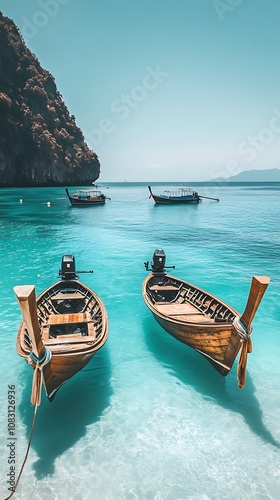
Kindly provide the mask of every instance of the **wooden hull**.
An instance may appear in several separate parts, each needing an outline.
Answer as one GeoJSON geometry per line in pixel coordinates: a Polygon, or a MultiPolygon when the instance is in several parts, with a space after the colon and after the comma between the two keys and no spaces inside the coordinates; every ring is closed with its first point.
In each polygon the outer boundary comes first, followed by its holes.
{"type": "Polygon", "coordinates": [[[58,390],[66,381],[72,377],[78,372],[83,369],[94,356],[95,352],[91,352],[87,354],[84,353],[72,355],[70,354],[66,355],[61,355],[53,353],[50,361],[43,370],[43,381],[46,393],[49,400],[52,401],[55,395],[58,390]]]}
{"type": "Polygon", "coordinates": [[[234,309],[212,295],[193,285],[168,275],[158,275],[150,274],[144,281],[142,290],[144,301],[161,327],[176,339],[194,349],[206,357],[213,366],[221,375],[226,376],[229,372],[241,347],[241,338],[233,325],[233,320],[239,315],[234,309]]]}
{"type": "Polygon", "coordinates": [[[153,195],[152,198],[153,198],[155,203],[158,204],[166,205],[169,204],[196,204],[200,202],[201,201],[194,197],[183,197],[179,199],[180,198],[164,198],[160,196],[153,195]]]}
{"type": "Polygon", "coordinates": [[[76,206],[92,206],[101,205],[105,204],[105,199],[101,199],[97,198],[94,200],[81,200],[73,198],[70,195],[69,198],[71,205],[76,206]]]}
{"type": "Polygon", "coordinates": [[[165,204],[163,205],[170,204],[196,204],[200,202],[201,198],[197,195],[189,195],[176,197],[174,196],[166,197],[168,196],[158,196],[152,193],[150,186],[148,186],[150,193],[150,195],[153,199],[156,204],[165,204]]]}
{"type": "Polygon", "coordinates": [[[155,313],[152,314],[165,331],[181,342],[196,350],[206,357],[220,374],[224,376],[228,374],[241,347],[240,338],[231,325],[220,327],[217,326],[208,328],[201,325],[196,325],[194,329],[194,324],[180,324],[173,321],[169,321],[155,313]]]}
{"type": "MultiPolygon", "coordinates": [[[[108,323],[107,312],[101,299],[90,289],[77,280],[65,280],[54,284],[37,297],[37,312],[40,329],[41,339],[49,354],[50,360],[42,367],[43,381],[47,397],[51,401],[60,387],[70,378],[85,367],[95,354],[106,342],[108,335],[108,323]]],[[[18,354],[24,358],[34,369],[36,365],[29,360],[33,347],[23,320],[18,333],[16,346],[18,354]]]]}

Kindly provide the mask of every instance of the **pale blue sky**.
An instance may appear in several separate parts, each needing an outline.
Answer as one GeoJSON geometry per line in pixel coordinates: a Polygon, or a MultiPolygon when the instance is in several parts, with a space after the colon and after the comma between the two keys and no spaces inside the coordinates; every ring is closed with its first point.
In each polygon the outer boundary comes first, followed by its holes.
{"type": "Polygon", "coordinates": [[[279,150],[280,126],[280,1],[276,0],[30,0],[0,0],[0,10],[14,21],[20,29],[28,47],[36,54],[42,66],[52,73],[70,113],[74,115],[89,144],[99,156],[101,164],[100,181],[206,181],[218,176],[234,175],[242,170],[280,168],[279,150]]]}

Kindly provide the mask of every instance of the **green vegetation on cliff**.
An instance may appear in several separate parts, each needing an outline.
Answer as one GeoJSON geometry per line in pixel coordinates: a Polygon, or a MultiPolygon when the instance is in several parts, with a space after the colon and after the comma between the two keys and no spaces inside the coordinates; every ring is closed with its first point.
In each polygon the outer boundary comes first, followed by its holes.
{"type": "Polygon", "coordinates": [[[0,12],[0,186],[31,186],[76,185],[88,184],[98,179],[100,172],[100,166],[97,155],[89,149],[84,140],[82,132],[76,125],[74,115],[70,116],[67,108],[56,86],[53,76],[41,67],[37,58],[26,46],[15,24],[0,12]]]}

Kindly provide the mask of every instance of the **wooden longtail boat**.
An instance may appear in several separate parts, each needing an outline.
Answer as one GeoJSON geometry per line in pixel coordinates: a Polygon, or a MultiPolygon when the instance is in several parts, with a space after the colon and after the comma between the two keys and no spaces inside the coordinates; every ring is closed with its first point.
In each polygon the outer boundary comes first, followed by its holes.
{"type": "Polygon", "coordinates": [[[151,264],[151,269],[148,269],[149,263],[145,263],[146,270],[152,271],[143,282],[142,295],[147,306],[153,314],[157,322],[170,334],[178,340],[196,350],[208,359],[213,366],[221,375],[226,376],[231,369],[238,353],[241,349],[238,367],[238,383],[240,388],[244,387],[246,379],[246,371],[247,353],[252,352],[251,336],[252,328],[251,323],[270,280],[266,277],[260,276],[253,277],[248,300],[244,313],[240,316],[237,311],[213,295],[198,287],[166,273],[165,261],[166,257],[163,250],[155,250],[151,264]]]}
{"type": "Polygon", "coordinates": [[[195,204],[201,202],[203,197],[212,200],[219,201],[219,199],[213,198],[208,197],[199,195],[196,191],[193,191],[187,188],[180,188],[176,190],[172,191],[168,190],[164,191],[164,193],[160,195],[155,195],[152,191],[151,186],[148,187],[150,194],[150,198],[154,198],[153,199],[156,204],[195,204]]]}
{"type": "Polygon", "coordinates": [[[153,199],[156,204],[185,203],[199,203],[201,200],[197,192],[185,188],[181,188],[175,191],[164,191],[164,193],[158,196],[152,193],[151,186],[147,186],[150,192],[150,195],[153,199]]]}
{"type": "MultiPolygon", "coordinates": [[[[19,328],[16,346],[17,351],[35,370],[34,374],[31,401],[37,407],[40,403],[41,387],[43,382],[47,397],[51,401],[62,384],[86,366],[93,356],[106,342],[108,335],[108,321],[106,309],[98,295],[85,285],[79,281],[75,268],[75,258],[71,255],[64,255],[59,273],[62,279],[48,288],[36,298],[34,285],[15,286],[14,290],[23,315],[23,320],[19,328]]],[[[93,271],[77,271],[77,273],[91,272],[93,271]]]]}
{"type": "Polygon", "coordinates": [[[65,190],[71,205],[76,206],[81,206],[96,205],[105,204],[106,199],[108,199],[101,191],[97,189],[77,190],[72,194],[74,195],[70,195],[68,189],[66,188],[65,190]]]}

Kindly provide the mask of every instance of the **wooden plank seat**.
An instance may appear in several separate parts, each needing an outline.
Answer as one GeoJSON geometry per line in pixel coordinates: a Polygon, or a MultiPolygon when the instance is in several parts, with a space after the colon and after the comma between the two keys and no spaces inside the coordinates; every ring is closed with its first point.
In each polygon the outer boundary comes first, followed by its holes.
{"type": "Polygon", "coordinates": [[[152,291],[179,291],[180,289],[180,288],[175,286],[169,285],[159,286],[161,285],[153,285],[148,288],[152,291]]]}
{"type": "MultiPolygon", "coordinates": [[[[82,343],[90,340],[94,340],[96,337],[95,319],[91,317],[90,312],[85,312],[83,313],[57,314],[51,314],[48,319],[47,324],[43,325],[42,330],[42,339],[47,343],[51,342],[56,339],[50,338],[50,327],[53,325],[58,325],[56,326],[72,323],[79,325],[80,323],[87,324],[88,336],[83,336],[79,333],[68,334],[62,333],[61,335],[57,334],[59,339],[63,339],[68,342],[70,339],[77,342],[78,337],[82,343]]],[[[59,340],[58,343],[62,343],[62,340],[59,340]]]]}
{"type": "Polygon", "coordinates": [[[80,313],[58,314],[51,314],[48,319],[48,325],[72,323],[83,323],[91,321],[91,317],[89,313],[87,312],[83,312],[85,313],[80,313]]]}
{"type": "Polygon", "coordinates": [[[159,312],[167,316],[178,316],[178,320],[181,315],[187,320],[190,315],[190,321],[198,323],[214,323],[214,320],[196,309],[192,304],[186,303],[166,303],[160,302],[162,303],[155,303],[154,305],[159,312]]]}
{"type": "Polygon", "coordinates": [[[201,314],[193,305],[187,302],[183,303],[174,303],[164,302],[160,302],[160,304],[156,303],[154,305],[159,311],[162,307],[165,314],[173,313],[177,313],[180,314],[184,313],[191,314],[189,313],[201,314]]]}
{"type": "Polygon", "coordinates": [[[78,292],[76,293],[61,293],[57,294],[52,297],[51,298],[52,301],[68,300],[79,299],[83,299],[84,297],[83,295],[78,292]]]}
{"type": "Polygon", "coordinates": [[[71,344],[95,342],[96,341],[96,337],[95,335],[91,335],[83,336],[80,334],[72,334],[68,335],[63,335],[56,337],[58,338],[53,338],[43,339],[45,347],[46,346],[52,346],[67,344],[71,344]]]}

